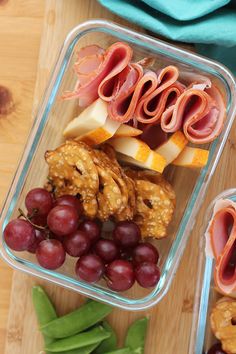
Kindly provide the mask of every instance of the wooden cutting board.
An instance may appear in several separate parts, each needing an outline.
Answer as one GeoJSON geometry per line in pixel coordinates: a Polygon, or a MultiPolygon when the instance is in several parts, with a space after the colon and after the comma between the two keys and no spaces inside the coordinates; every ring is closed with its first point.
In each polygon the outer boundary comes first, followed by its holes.
{"type": "MultiPolygon", "coordinates": [[[[233,186],[236,179],[235,161],[236,137],[233,131],[228,142],[215,178],[214,178],[199,216],[195,229],[169,293],[156,307],[146,312],[150,317],[150,324],[148,333],[145,354],[187,354],[193,308],[194,294],[194,284],[197,272],[199,230],[205,209],[212,197],[227,187],[233,186]]],[[[14,271],[11,295],[9,315],[5,350],[5,354],[38,354],[42,348],[42,338],[37,329],[37,325],[31,301],[31,288],[33,284],[42,284],[51,296],[57,307],[59,314],[63,314],[77,307],[81,301],[81,297],[75,293],[14,271]]],[[[48,79],[50,71],[54,63],[60,47],[67,32],[79,23],[89,18],[105,18],[117,21],[122,24],[127,23],[113,15],[103,8],[94,0],[47,0],[45,5],[41,43],[38,66],[33,111],[37,106],[48,79]]],[[[115,309],[110,317],[110,321],[118,333],[121,343],[130,322],[144,314],[126,312],[121,310],[115,309]]],[[[42,2],[35,0],[34,5],[38,6],[42,2]]],[[[27,126],[23,121],[22,125],[27,126]]]]}
{"type": "MultiPolygon", "coordinates": [[[[9,187],[17,165],[17,162],[22,152],[32,120],[31,115],[35,84],[37,72],[37,67],[44,12],[44,1],[26,0],[0,0],[0,210],[9,187]],[[14,103],[6,106],[7,101],[6,90],[10,93],[10,100],[14,103]]],[[[6,336],[6,331],[12,276],[13,270],[5,263],[0,260],[0,349],[0,353],[4,353],[4,340],[6,336]]]]}

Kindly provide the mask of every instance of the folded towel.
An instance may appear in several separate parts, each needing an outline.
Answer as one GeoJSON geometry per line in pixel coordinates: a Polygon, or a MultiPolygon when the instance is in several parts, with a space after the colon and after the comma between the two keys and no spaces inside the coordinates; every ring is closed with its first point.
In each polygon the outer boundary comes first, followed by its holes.
{"type": "Polygon", "coordinates": [[[139,0],[98,0],[102,5],[106,7],[111,11],[151,31],[176,41],[186,42],[195,44],[198,51],[202,54],[210,57],[221,62],[229,67],[236,75],[236,0],[139,0]]]}

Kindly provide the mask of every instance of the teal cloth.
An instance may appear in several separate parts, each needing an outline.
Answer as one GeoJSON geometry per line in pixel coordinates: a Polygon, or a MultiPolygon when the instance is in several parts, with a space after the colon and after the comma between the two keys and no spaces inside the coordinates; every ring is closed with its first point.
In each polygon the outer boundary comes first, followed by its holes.
{"type": "Polygon", "coordinates": [[[173,40],[178,41],[192,43],[196,44],[198,52],[219,61],[227,66],[236,74],[236,0],[139,0],[97,0],[104,6],[114,13],[151,31],[173,40]]]}

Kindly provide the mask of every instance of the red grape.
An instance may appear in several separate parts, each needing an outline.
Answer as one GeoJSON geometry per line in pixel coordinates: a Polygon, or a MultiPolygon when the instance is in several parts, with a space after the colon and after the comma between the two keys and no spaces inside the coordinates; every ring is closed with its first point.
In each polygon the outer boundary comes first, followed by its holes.
{"type": "Polygon", "coordinates": [[[125,248],[131,248],[136,246],[140,240],[141,238],[141,234],[140,229],[137,224],[131,221],[122,221],[118,223],[117,223],[114,230],[113,231],[113,237],[116,243],[122,247],[125,248]]]}
{"type": "Polygon", "coordinates": [[[221,345],[221,343],[216,343],[218,344],[214,344],[208,351],[207,354],[226,354],[225,350],[224,352],[221,345]]]}
{"type": "Polygon", "coordinates": [[[49,213],[47,219],[47,223],[50,230],[55,234],[59,236],[62,236],[67,235],[72,233],[77,230],[78,224],[78,215],[77,211],[74,207],[65,205],[61,205],[54,207],[49,213]]]}
{"type": "Polygon", "coordinates": [[[36,235],[33,227],[28,221],[21,219],[14,219],[8,223],[4,231],[4,238],[6,243],[12,250],[19,251],[24,251],[28,249],[28,248],[35,240],[36,235]]]}
{"type": "Polygon", "coordinates": [[[158,262],[159,256],[157,249],[151,244],[147,242],[139,244],[134,250],[133,253],[133,261],[135,265],[145,262],[150,262],[155,264],[158,262]]]}
{"type": "Polygon", "coordinates": [[[135,281],[135,277],[132,265],[130,262],[124,260],[118,259],[120,260],[116,260],[109,264],[106,270],[107,284],[107,286],[111,289],[115,291],[123,291],[127,290],[132,287],[135,281]]]}
{"type": "Polygon", "coordinates": [[[120,252],[118,247],[115,243],[114,241],[107,239],[99,239],[94,248],[96,254],[102,258],[102,259],[105,263],[109,263],[113,261],[117,258],[118,258],[120,252]]]}
{"type": "Polygon", "coordinates": [[[88,236],[90,238],[91,242],[96,242],[100,237],[101,233],[101,229],[97,222],[93,220],[84,220],[79,226],[79,230],[81,230],[85,232],[88,236]]]}
{"type": "Polygon", "coordinates": [[[160,278],[160,271],[158,267],[158,266],[153,263],[149,262],[145,262],[138,265],[135,269],[135,275],[136,279],[139,284],[140,285],[145,288],[154,287],[158,282],[160,278]]]}
{"type": "Polygon", "coordinates": [[[27,249],[28,252],[32,253],[36,253],[37,248],[40,242],[46,239],[46,235],[44,231],[42,230],[35,229],[35,232],[36,236],[34,241],[27,249]]]}
{"type": "Polygon", "coordinates": [[[53,239],[46,239],[48,240],[41,241],[36,251],[36,256],[38,261],[41,266],[47,269],[54,270],[58,268],[63,264],[65,260],[66,254],[61,242],[57,240],[53,239]]]}
{"type": "Polygon", "coordinates": [[[76,196],[68,195],[64,195],[58,198],[54,201],[54,206],[63,205],[68,205],[74,207],[78,212],[79,216],[81,215],[83,210],[82,205],[80,201],[76,196]]]}
{"type": "Polygon", "coordinates": [[[53,200],[51,194],[46,190],[42,188],[35,188],[28,192],[25,199],[25,204],[28,211],[31,215],[36,210],[38,215],[47,215],[52,208],[53,206],[53,200]]]}
{"type": "Polygon", "coordinates": [[[78,261],[77,260],[75,272],[78,277],[90,283],[95,282],[100,280],[104,273],[105,269],[105,267],[101,259],[101,258],[96,255],[90,254],[82,256],[78,261]]]}
{"type": "Polygon", "coordinates": [[[91,243],[91,242],[86,233],[80,230],[78,230],[73,233],[63,238],[63,245],[66,252],[70,255],[74,257],[79,257],[87,253],[89,250],[91,243]]]}

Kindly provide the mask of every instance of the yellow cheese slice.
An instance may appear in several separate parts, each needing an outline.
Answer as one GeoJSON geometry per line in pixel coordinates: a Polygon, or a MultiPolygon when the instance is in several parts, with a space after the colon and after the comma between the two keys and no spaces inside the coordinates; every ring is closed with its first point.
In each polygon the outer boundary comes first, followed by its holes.
{"type": "Polygon", "coordinates": [[[70,122],[64,130],[63,135],[67,138],[77,138],[81,136],[85,135],[98,128],[104,126],[108,115],[107,110],[107,103],[99,98],[89,106],[81,112],[81,114],[70,122]]]}
{"type": "Polygon", "coordinates": [[[185,147],[183,151],[180,154],[173,162],[174,165],[179,166],[189,167],[196,168],[200,168],[204,167],[207,163],[209,154],[209,151],[207,150],[197,148],[189,147],[185,147]]]}
{"type": "Polygon", "coordinates": [[[187,145],[188,141],[185,136],[181,131],[177,131],[164,143],[155,150],[155,151],[161,155],[166,159],[166,164],[168,165],[169,164],[178,157],[178,156],[185,147],[187,145]]]}
{"type": "Polygon", "coordinates": [[[142,130],[132,127],[127,124],[121,124],[117,131],[116,132],[114,136],[115,137],[130,137],[137,136],[141,134],[142,134],[142,130]]]}
{"type": "Polygon", "coordinates": [[[138,161],[142,162],[146,161],[148,157],[151,150],[147,144],[136,138],[132,137],[121,137],[117,138],[113,138],[109,140],[109,143],[113,146],[116,151],[125,155],[133,158],[138,161]]]}
{"type": "Polygon", "coordinates": [[[96,129],[92,131],[87,134],[80,137],[77,140],[83,141],[89,145],[97,145],[102,143],[111,138],[115,133],[119,127],[121,123],[114,121],[107,117],[105,124],[103,126],[96,129]]]}
{"type": "Polygon", "coordinates": [[[132,165],[156,171],[160,173],[162,173],[166,165],[166,161],[162,156],[155,152],[156,151],[151,150],[149,153],[147,160],[143,162],[138,161],[131,157],[124,155],[120,153],[117,154],[118,160],[132,165]]]}

